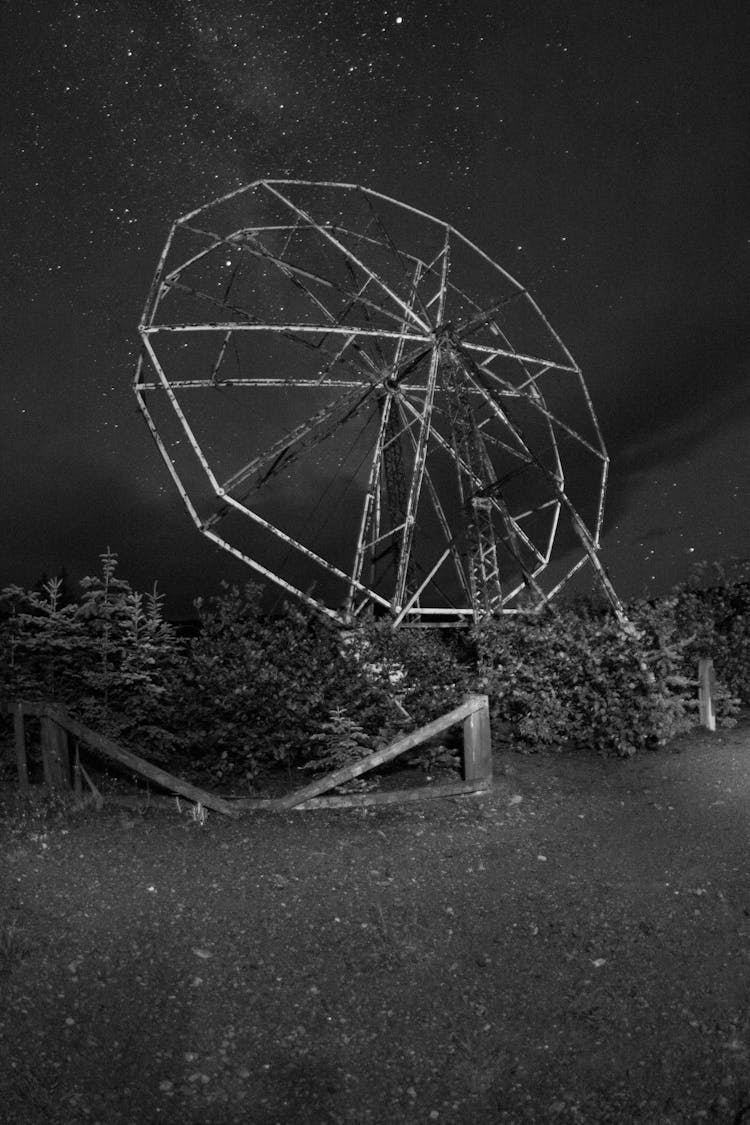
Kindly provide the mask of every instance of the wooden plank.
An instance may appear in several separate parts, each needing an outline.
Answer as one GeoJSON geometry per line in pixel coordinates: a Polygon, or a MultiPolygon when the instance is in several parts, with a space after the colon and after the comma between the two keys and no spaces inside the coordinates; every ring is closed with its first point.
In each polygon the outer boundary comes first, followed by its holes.
{"type": "Polygon", "coordinates": [[[19,793],[25,797],[29,795],[29,786],[28,767],[26,751],[24,717],[23,706],[19,701],[13,707],[15,758],[18,780],[19,793]]]}
{"type": "MultiPolygon", "coordinates": [[[[461,780],[442,784],[421,786],[406,790],[398,790],[360,794],[343,794],[311,799],[303,805],[296,805],[292,811],[302,811],[323,808],[349,808],[376,805],[387,805],[416,802],[454,796],[479,794],[492,789],[492,780],[485,778],[470,782],[461,780]]],[[[119,794],[106,796],[106,805],[144,810],[151,808],[174,810],[174,797],[150,795],[146,797],[119,794]]],[[[229,798],[223,798],[236,810],[243,813],[280,811],[278,798],[229,798]]],[[[84,798],[84,802],[97,799],[93,796],[84,798]]]]}
{"type": "Polygon", "coordinates": [[[482,706],[465,719],[463,731],[463,750],[464,778],[469,781],[481,778],[492,778],[492,759],[489,712],[489,700],[485,694],[471,697],[481,702],[482,706]]]}
{"type": "Polygon", "coordinates": [[[456,724],[484,706],[482,700],[487,697],[474,696],[450,712],[413,732],[397,740],[386,747],[358,761],[330,773],[280,800],[277,807],[281,810],[289,809],[359,776],[413,748],[456,724]]]}
{"type": "Polygon", "coordinates": [[[186,797],[195,802],[234,818],[239,816],[239,812],[220,797],[205,791],[159,768],[108,738],[91,730],[65,713],[48,707],[47,715],[91,748],[155,782],[164,788],[186,797]]]}
{"type": "Polygon", "coordinates": [[[52,790],[65,791],[70,790],[70,764],[67,731],[49,714],[44,714],[41,719],[41,744],[44,779],[46,785],[52,790]]]}
{"type": "Polygon", "coordinates": [[[294,811],[322,808],[343,808],[362,807],[408,803],[488,791],[492,784],[491,779],[484,778],[471,781],[463,781],[449,782],[436,785],[426,784],[412,789],[358,794],[343,794],[312,798],[300,805],[294,806],[294,811]]]}
{"type": "Polygon", "coordinates": [[[242,811],[280,811],[279,806],[280,798],[226,798],[227,802],[233,807],[242,811]]]}
{"type": "Polygon", "coordinates": [[[702,657],[699,661],[698,683],[699,689],[699,714],[701,724],[710,731],[716,731],[716,720],[713,695],[714,675],[713,660],[702,657]]]}

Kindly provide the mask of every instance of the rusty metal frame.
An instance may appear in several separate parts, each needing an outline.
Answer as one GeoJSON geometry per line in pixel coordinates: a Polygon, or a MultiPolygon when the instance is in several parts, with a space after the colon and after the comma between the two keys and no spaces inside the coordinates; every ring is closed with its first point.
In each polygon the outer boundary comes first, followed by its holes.
{"type": "Polygon", "coordinates": [[[599,559],[609,459],[582,371],[527,290],[487,254],[444,221],[383,194],[354,184],[263,178],[186,213],[172,225],[154,275],[139,328],[142,343],[133,390],[158,451],[198,531],[285,591],[341,624],[371,608],[390,614],[395,624],[462,624],[491,612],[509,613],[550,602],[588,564],[618,614],[620,603],[599,559]],[[370,426],[354,543],[334,560],[303,535],[292,535],[254,509],[255,497],[279,474],[302,471],[307,457],[319,456],[358,415],[370,426]],[[311,404],[303,419],[258,447],[232,451],[232,471],[219,473],[183,406],[192,392],[231,396],[293,394],[311,404]],[[233,513],[275,539],[312,569],[340,581],[346,595],[334,606],[258,560],[221,525],[233,513]],[[254,338],[294,349],[313,363],[280,370],[243,370],[239,350],[254,338]],[[565,464],[571,448],[590,463],[587,517],[570,495],[565,464]],[[212,341],[199,352],[213,357],[205,370],[185,370],[170,352],[169,339],[187,344],[212,341]],[[285,299],[269,308],[248,300],[254,277],[274,280],[297,312],[286,316],[285,299]],[[471,543],[481,508],[481,549],[491,561],[493,592],[478,588],[471,543]],[[507,480],[517,473],[531,475],[543,498],[527,504],[507,500],[507,480]],[[575,533],[582,552],[573,559],[556,559],[555,549],[563,515],[575,533]],[[455,260],[469,261],[496,289],[491,299],[475,295],[470,277],[456,275],[455,260]],[[404,511],[396,518],[386,503],[386,477],[403,471],[404,511]],[[184,438],[190,469],[160,427],[165,409],[184,438]],[[539,422],[532,440],[513,419],[516,401],[539,422]],[[195,470],[216,502],[208,512],[194,494],[195,470]],[[445,497],[445,466],[451,466],[460,499],[445,497]],[[462,439],[455,434],[457,392],[461,398],[462,439]],[[247,286],[242,297],[232,294],[239,271],[247,286]],[[380,423],[371,427],[366,412],[378,405],[380,423]],[[402,224],[404,242],[391,233],[391,220],[402,224]],[[395,562],[390,573],[381,562],[387,551],[395,562]],[[427,543],[423,529],[429,516],[433,539],[427,543]],[[555,562],[558,570],[544,585],[545,572],[555,562]],[[501,554],[510,579],[499,579],[501,554]],[[452,594],[438,590],[442,575],[452,594]],[[519,307],[526,319],[512,320],[519,307]],[[576,405],[566,417],[568,398],[576,405]]]}

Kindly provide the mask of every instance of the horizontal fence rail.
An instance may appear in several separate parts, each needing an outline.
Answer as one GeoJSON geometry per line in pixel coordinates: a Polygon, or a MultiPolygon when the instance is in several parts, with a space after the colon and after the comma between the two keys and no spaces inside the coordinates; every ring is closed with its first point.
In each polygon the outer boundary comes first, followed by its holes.
{"type": "MultiPolygon", "coordinates": [[[[52,789],[62,791],[71,790],[70,736],[97,754],[114,761],[165,789],[234,819],[243,811],[268,810],[284,812],[293,809],[333,808],[405,802],[486,791],[491,786],[492,771],[489,704],[487,695],[471,695],[458,707],[378,751],[322,777],[283,798],[263,799],[223,797],[194,785],[154,765],[132,751],[81,723],[59,707],[42,701],[0,701],[0,712],[12,713],[14,720],[14,747],[20,793],[26,795],[30,791],[26,747],[25,717],[32,716],[40,719],[42,764],[45,784],[52,789]],[[386,793],[321,795],[392,760],[461,722],[463,726],[463,780],[386,793]]],[[[76,749],[73,784],[74,792],[80,796],[82,775],[100,806],[102,797],[80,763],[80,754],[76,749]]]]}

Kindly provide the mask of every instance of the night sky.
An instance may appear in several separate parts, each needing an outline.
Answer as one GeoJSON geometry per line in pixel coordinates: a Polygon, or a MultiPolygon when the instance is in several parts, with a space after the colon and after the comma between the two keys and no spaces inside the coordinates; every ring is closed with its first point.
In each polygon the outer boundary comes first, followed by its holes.
{"type": "Polygon", "coordinates": [[[404,0],[400,5],[360,0],[5,0],[0,14],[2,157],[3,334],[0,582],[29,584],[64,565],[73,579],[97,570],[97,555],[108,546],[120,553],[121,573],[142,589],[158,579],[172,616],[187,614],[192,598],[250,574],[195,531],[153,445],[130,388],[139,346],[137,327],[159,253],[176,217],[261,176],[344,181],[368,186],[450,222],[527,286],[584,371],[612,461],[602,557],[621,596],[660,593],[685,576],[692,560],[748,556],[750,291],[748,6],[738,2],[404,0]]]}

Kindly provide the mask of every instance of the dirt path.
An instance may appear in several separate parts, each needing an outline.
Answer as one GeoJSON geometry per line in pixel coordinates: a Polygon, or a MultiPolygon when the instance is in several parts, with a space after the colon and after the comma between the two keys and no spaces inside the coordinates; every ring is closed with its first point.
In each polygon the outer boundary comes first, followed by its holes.
{"type": "Polygon", "coordinates": [[[0,1121],[20,1125],[194,1123],[198,1125],[320,1125],[328,1123],[495,1125],[499,1122],[750,1122],[750,1021],[750,726],[627,763],[552,756],[496,755],[497,783],[491,795],[376,810],[257,814],[232,824],[212,815],[203,828],[174,811],[131,814],[115,810],[60,821],[43,834],[4,835],[0,920],[11,937],[0,975],[0,1121]]]}

